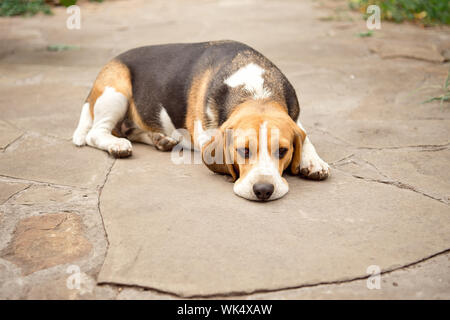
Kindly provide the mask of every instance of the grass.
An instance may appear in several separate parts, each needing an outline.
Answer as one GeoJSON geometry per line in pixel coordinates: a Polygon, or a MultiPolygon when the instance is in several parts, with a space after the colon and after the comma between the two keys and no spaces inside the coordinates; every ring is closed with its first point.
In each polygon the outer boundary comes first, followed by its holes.
{"type": "Polygon", "coordinates": [[[16,15],[31,16],[36,14],[39,12],[46,14],[51,14],[50,6],[46,4],[44,0],[0,0],[0,16],[18,16],[16,15]]]}
{"type": "Polygon", "coordinates": [[[47,46],[47,50],[50,51],[58,52],[61,51],[75,50],[79,50],[80,48],[81,47],[71,45],[59,44],[54,44],[47,46]]]}
{"type": "Polygon", "coordinates": [[[366,32],[361,32],[357,34],[357,36],[362,38],[366,37],[370,37],[375,33],[371,30],[370,30],[366,32]]]}
{"type": "Polygon", "coordinates": [[[59,0],[59,3],[64,6],[67,7],[72,6],[70,5],[75,5],[77,1],[78,0],[59,0]]]}
{"type": "Polygon", "coordinates": [[[450,24],[450,1],[446,0],[349,0],[349,7],[360,11],[366,16],[366,10],[369,5],[378,5],[381,10],[381,18],[387,20],[398,22],[409,21],[417,22],[426,26],[441,24],[450,24]]]}
{"type": "Polygon", "coordinates": [[[440,101],[441,107],[444,102],[445,101],[449,101],[450,99],[450,69],[447,76],[447,77],[443,85],[438,87],[438,88],[442,90],[442,94],[431,98],[424,101],[421,103],[428,103],[434,101],[440,101]]]}
{"type": "MultiPolygon", "coordinates": [[[[77,0],[59,0],[59,3],[64,6],[67,7],[72,6],[70,5],[75,5],[77,2],[77,0]]],[[[103,2],[103,0],[88,0],[91,2],[103,2]]]]}
{"type": "MultiPolygon", "coordinates": [[[[25,16],[32,16],[40,12],[47,14],[52,14],[51,9],[49,5],[45,3],[45,0],[0,0],[0,16],[19,16],[17,15],[25,16]]],[[[60,4],[66,7],[76,4],[78,0],[59,0],[60,4]]],[[[88,0],[94,2],[103,2],[103,0],[88,0]]]]}

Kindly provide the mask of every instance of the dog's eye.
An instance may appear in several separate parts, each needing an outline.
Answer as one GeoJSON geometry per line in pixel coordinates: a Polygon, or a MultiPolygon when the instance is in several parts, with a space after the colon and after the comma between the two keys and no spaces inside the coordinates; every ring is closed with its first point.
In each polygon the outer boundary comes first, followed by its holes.
{"type": "Polygon", "coordinates": [[[246,159],[250,158],[250,150],[247,148],[238,148],[237,151],[240,155],[242,157],[246,159]]]}
{"type": "Polygon", "coordinates": [[[283,158],[286,154],[288,150],[287,148],[280,148],[275,152],[274,156],[280,159],[283,158]]]}

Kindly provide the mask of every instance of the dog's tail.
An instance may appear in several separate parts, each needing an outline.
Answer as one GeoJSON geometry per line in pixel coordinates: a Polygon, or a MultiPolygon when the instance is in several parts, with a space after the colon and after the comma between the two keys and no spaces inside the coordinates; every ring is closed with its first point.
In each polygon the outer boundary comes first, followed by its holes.
{"type": "Polygon", "coordinates": [[[74,144],[81,147],[82,146],[86,144],[86,137],[93,124],[93,120],[90,113],[90,106],[88,102],[87,102],[83,105],[78,125],[73,135],[72,140],[74,144]]]}

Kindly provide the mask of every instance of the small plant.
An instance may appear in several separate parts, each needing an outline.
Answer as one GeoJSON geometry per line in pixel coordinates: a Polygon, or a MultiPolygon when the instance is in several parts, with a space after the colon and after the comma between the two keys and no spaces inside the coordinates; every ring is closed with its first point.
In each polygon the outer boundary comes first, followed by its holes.
{"type": "Polygon", "coordinates": [[[350,8],[361,11],[365,16],[368,5],[379,5],[381,12],[381,18],[387,20],[398,22],[402,22],[406,20],[418,22],[424,25],[443,24],[450,24],[450,5],[448,0],[349,0],[349,4],[350,8]]]}
{"type": "Polygon", "coordinates": [[[440,101],[441,107],[444,101],[449,101],[450,99],[450,69],[447,76],[447,77],[443,85],[441,86],[436,86],[440,89],[442,89],[442,94],[438,96],[433,97],[422,102],[423,103],[428,103],[434,101],[440,101]]]}
{"type": "Polygon", "coordinates": [[[13,16],[20,15],[31,16],[37,14],[38,12],[42,12],[45,14],[51,14],[50,6],[46,4],[44,0],[0,0],[0,16],[13,16]]]}
{"type": "Polygon", "coordinates": [[[58,52],[61,51],[75,50],[79,50],[80,48],[81,47],[71,45],[59,44],[54,44],[47,46],[47,50],[50,51],[58,52]]]}
{"type": "MultiPolygon", "coordinates": [[[[76,4],[78,0],[59,0],[59,4],[64,6],[67,7],[71,6],[76,4]]],[[[103,2],[103,0],[88,0],[91,2],[103,2]]]]}
{"type": "Polygon", "coordinates": [[[375,33],[371,30],[370,30],[366,32],[361,32],[357,34],[357,36],[362,38],[366,37],[370,37],[375,33]]]}
{"type": "Polygon", "coordinates": [[[77,0],[59,0],[59,3],[64,6],[67,7],[71,6],[76,4],[77,0]]]}
{"type": "MultiPolygon", "coordinates": [[[[45,0],[0,0],[0,16],[15,16],[19,15],[26,16],[32,16],[40,12],[47,14],[52,14],[51,7],[47,4],[45,0]]],[[[54,1],[52,5],[60,5],[68,7],[77,3],[77,0],[59,0],[58,2],[54,1]]],[[[103,2],[103,0],[88,0],[91,2],[103,2]]]]}

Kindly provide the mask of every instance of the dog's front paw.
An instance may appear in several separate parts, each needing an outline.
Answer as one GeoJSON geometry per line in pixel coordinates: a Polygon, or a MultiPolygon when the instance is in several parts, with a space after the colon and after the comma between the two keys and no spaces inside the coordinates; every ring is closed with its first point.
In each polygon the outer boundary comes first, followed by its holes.
{"type": "Polygon", "coordinates": [[[130,156],[132,153],[132,146],[129,140],[123,138],[119,138],[113,143],[108,147],[108,152],[113,156],[117,158],[122,158],[130,156]]]}
{"type": "Polygon", "coordinates": [[[308,179],[315,180],[323,180],[327,178],[330,174],[330,168],[328,164],[319,157],[319,156],[308,159],[302,160],[300,167],[300,176],[308,179]]]}

